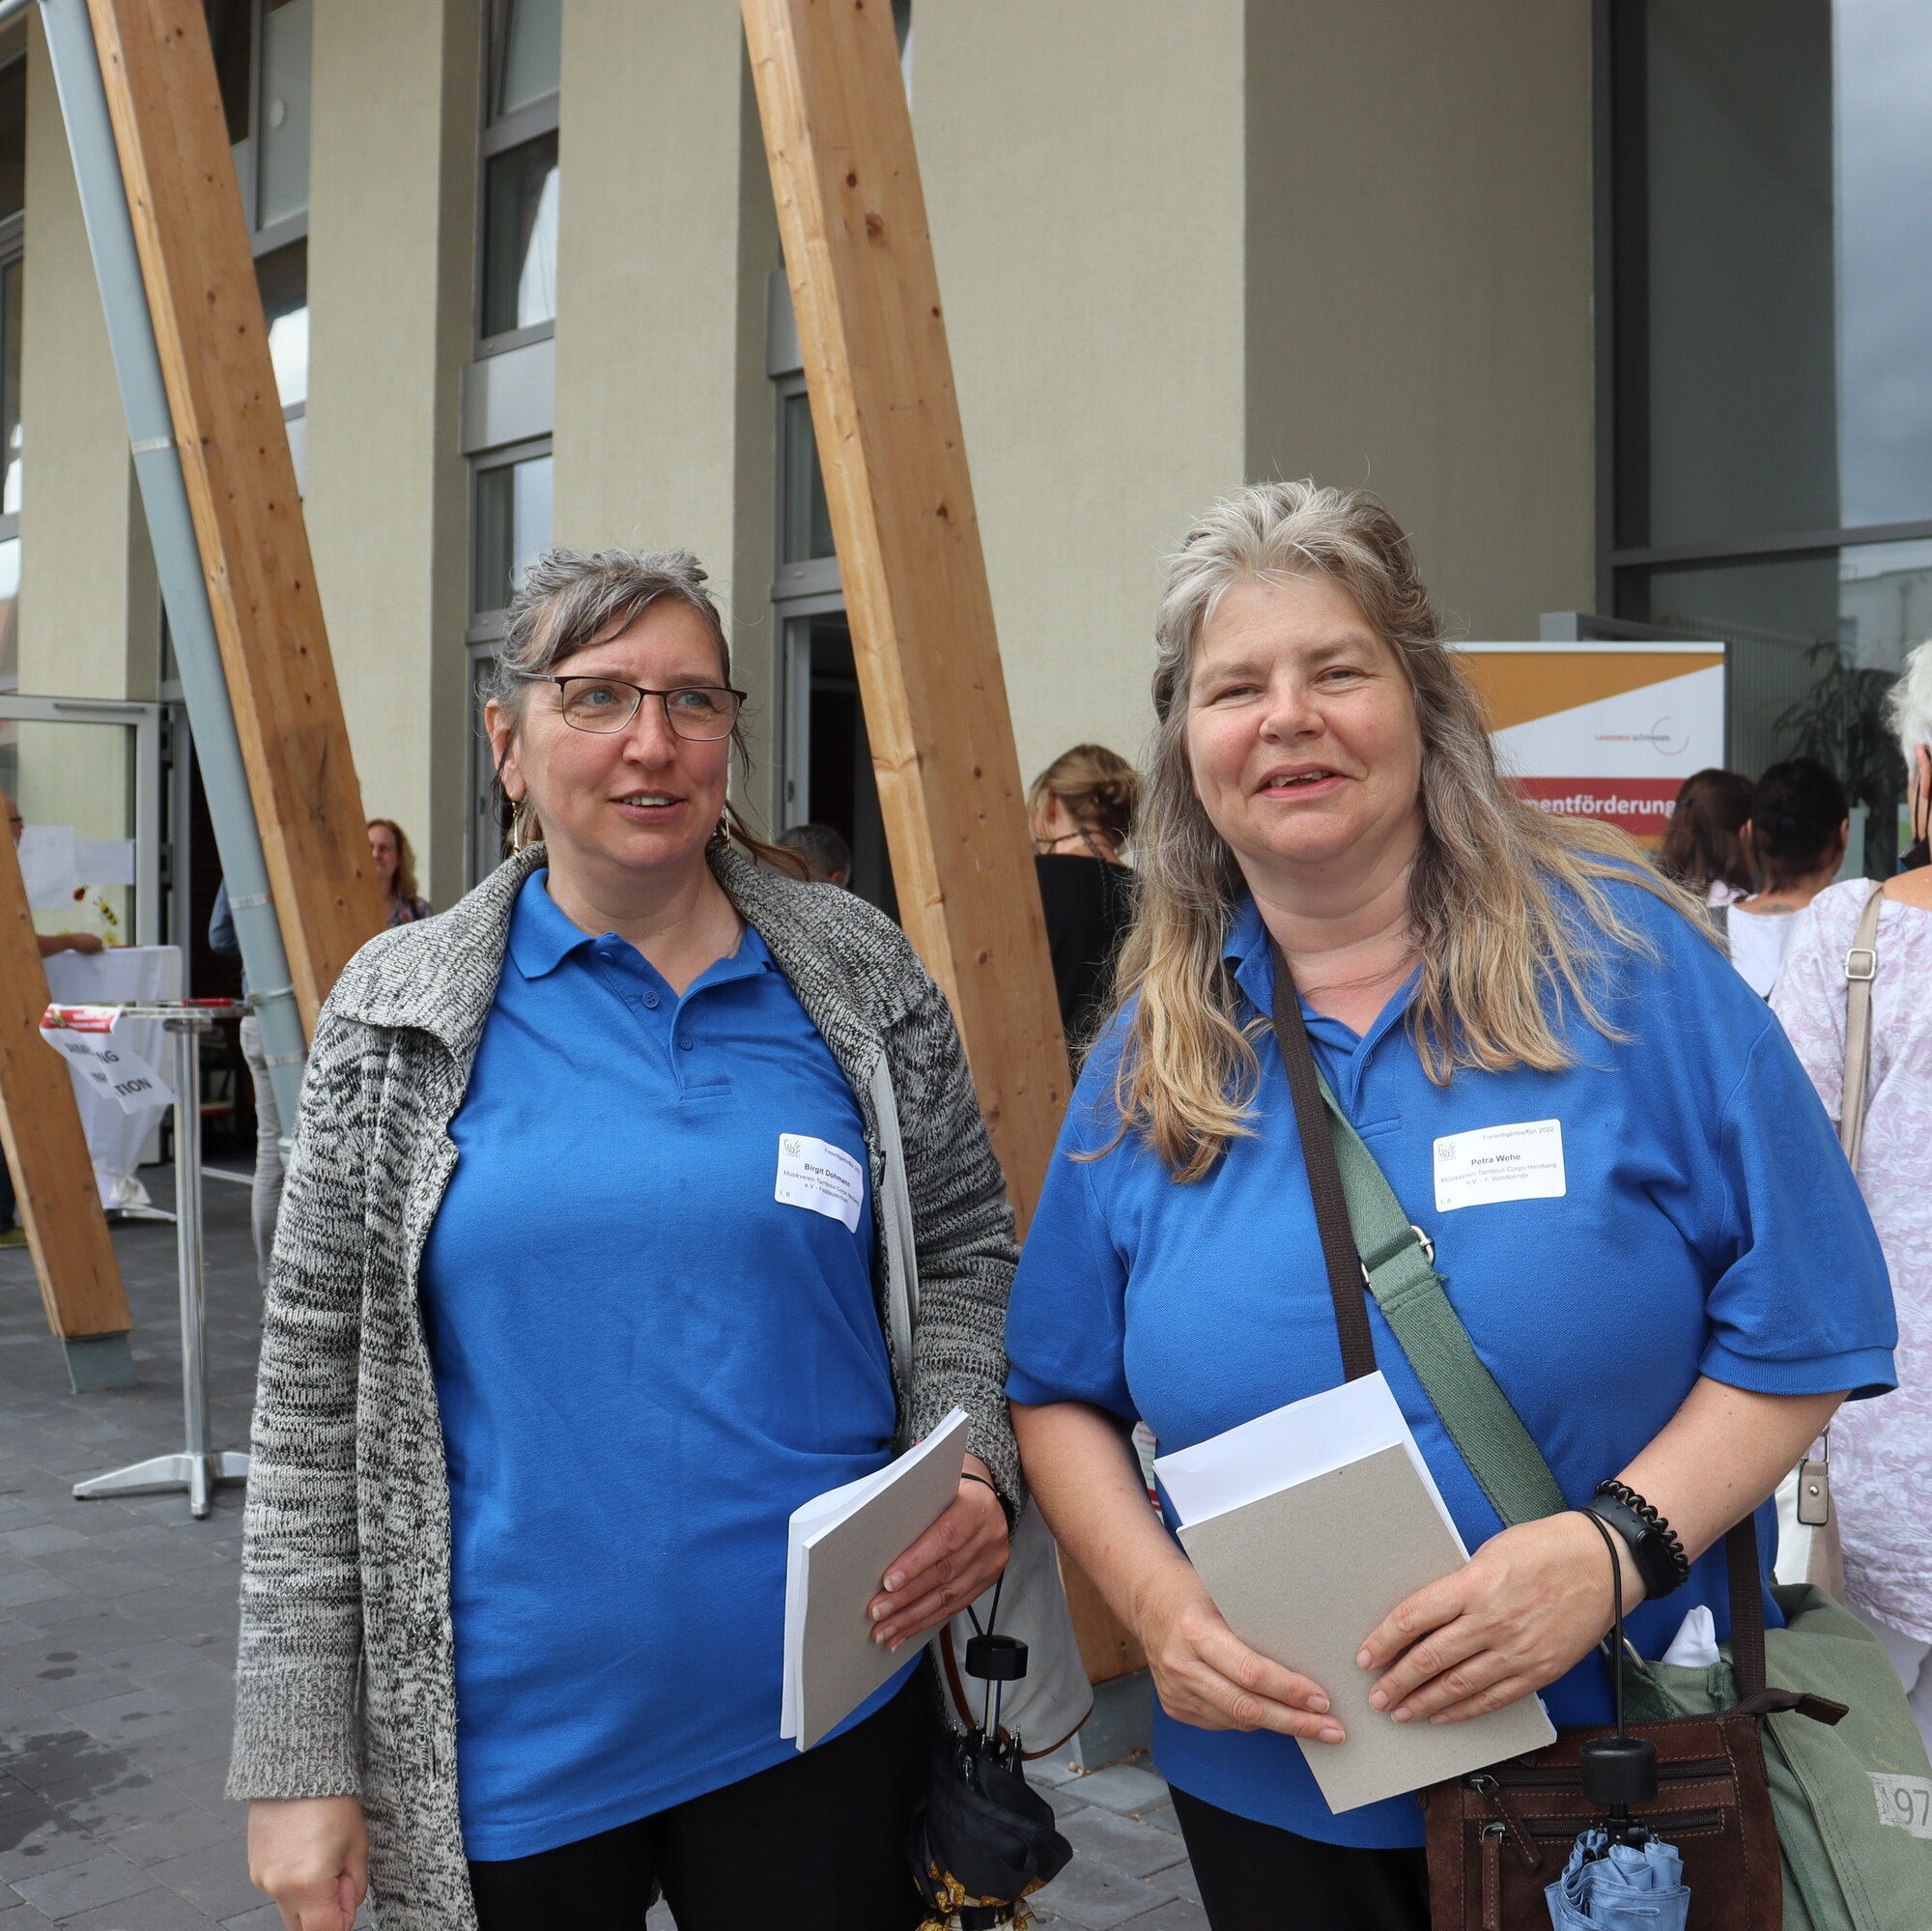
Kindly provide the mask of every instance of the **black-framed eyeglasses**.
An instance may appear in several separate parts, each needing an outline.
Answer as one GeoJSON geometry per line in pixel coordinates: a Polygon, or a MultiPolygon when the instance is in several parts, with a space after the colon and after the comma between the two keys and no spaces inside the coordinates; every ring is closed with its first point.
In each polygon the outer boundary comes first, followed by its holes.
{"type": "Polygon", "coordinates": [[[652,689],[607,677],[524,673],[526,681],[551,683],[558,688],[561,716],[569,727],[587,732],[607,735],[626,729],[637,716],[644,698],[654,696],[661,700],[668,729],[681,738],[694,741],[714,741],[730,736],[748,694],[728,687],[688,686],[666,690],[652,689]]]}

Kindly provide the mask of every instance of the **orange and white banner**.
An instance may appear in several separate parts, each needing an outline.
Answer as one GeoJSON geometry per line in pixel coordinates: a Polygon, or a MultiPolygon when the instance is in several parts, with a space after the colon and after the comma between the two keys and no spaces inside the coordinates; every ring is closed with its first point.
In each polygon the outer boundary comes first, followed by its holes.
{"type": "Polygon", "coordinates": [[[1722,643],[1554,643],[1463,644],[1459,653],[1486,702],[1501,762],[1520,793],[1553,815],[1601,818],[1652,847],[1661,839],[1682,782],[1696,771],[1724,763],[1725,655],[1722,643]]]}

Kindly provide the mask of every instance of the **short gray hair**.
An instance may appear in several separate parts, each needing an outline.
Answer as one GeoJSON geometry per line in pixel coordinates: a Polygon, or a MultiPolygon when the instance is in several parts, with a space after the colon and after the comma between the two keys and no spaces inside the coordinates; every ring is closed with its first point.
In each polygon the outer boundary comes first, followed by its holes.
{"type": "Polygon", "coordinates": [[[526,567],[507,611],[505,632],[496,656],[485,695],[520,719],[531,676],[541,676],[610,630],[622,631],[652,604],[666,597],[683,604],[699,616],[718,646],[722,682],[730,682],[729,649],[719,609],[706,587],[707,574],[694,554],[685,550],[640,553],[612,549],[590,554],[556,547],[542,553],[526,567]]]}
{"type": "Polygon", "coordinates": [[[1917,748],[1932,745],[1932,640],[1922,641],[1907,655],[1900,677],[1890,693],[1889,703],[1889,719],[1908,765],[1912,764],[1917,748]]]}

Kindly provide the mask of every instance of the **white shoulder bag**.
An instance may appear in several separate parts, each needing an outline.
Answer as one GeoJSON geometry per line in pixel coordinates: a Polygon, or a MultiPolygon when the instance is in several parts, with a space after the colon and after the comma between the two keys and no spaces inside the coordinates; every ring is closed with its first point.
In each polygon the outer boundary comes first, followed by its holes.
{"type": "MultiPolygon", "coordinates": [[[[1023,1679],[1004,1686],[1001,1702],[1002,1728],[1020,1737],[1027,1758],[1042,1757],[1062,1747],[1088,1718],[1094,1700],[1059,1570],[1057,1548],[1037,1505],[1029,1498],[1011,1533],[1009,1561],[998,1588],[998,1631],[1027,1643],[1029,1670],[1023,1679]]],[[[870,1093],[887,1167],[881,1218],[887,1245],[890,1342],[903,1405],[909,1406],[919,1290],[916,1240],[895,1097],[886,1058],[881,1055],[870,1080],[870,1093]]],[[[941,1629],[932,1649],[949,1718],[962,1732],[980,1722],[982,1688],[962,1671],[965,1647],[977,1629],[989,1629],[995,1591],[990,1591],[941,1629]]]]}

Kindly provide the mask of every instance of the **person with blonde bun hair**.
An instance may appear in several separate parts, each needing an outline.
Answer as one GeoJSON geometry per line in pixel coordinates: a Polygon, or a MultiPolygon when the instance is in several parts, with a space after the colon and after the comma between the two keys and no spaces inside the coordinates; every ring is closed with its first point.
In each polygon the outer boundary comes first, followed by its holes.
{"type": "Polygon", "coordinates": [[[1029,817],[1035,844],[1036,864],[1064,1029],[1076,1055],[1102,1015],[1115,958],[1131,914],[1131,876],[1122,853],[1130,837],[1139,782],[1133,766],[1122,755],[1097,744],[1081,744],[1061,754],[1037,777],[1028,790],[1029,817]]]}
{"type": "MultiPolygon", "coordinates": [[[[1400,526],[1375,497],[1298,482],[1247,487],[1208,510],[1173,559],[1159,619],[1148,780],[1135,825],[1136,915],[1120,966],[1121,1006],[1089,1056],[1029,1232],[1009,1312],[1009,1389],[1026,1472],[1050,1527],[1143,1645],[1156,1690],[1154,1744],[1213,1931],[1426,1931],[1423,1813],[1411,1793],[1334,1813],[1307,1762],[1364,1723],[1456,1723],[1540,1692],[1557,1724],[1607,1723],[1611,1690],[1597,1647],[1612,1625],[1611,1560],[1618,1561],[1632,1641],[1656,1659],[1695,1604],[1729,1624],[1724,1533],[1755,1510],[1767,1567],[1776,1541],[1772,1491],[1843,1399],[1889,1389],[1894,1330],[1882,1255],[1828,1121],[1772,1013],[1727,964],[1694,900],[1611,827],[1547,816],[1511,788],[1400,526]],[[1378,1304],[1365,1306],[1374,1354],[1471,1557],[1365,1629],[1350,1682],[1319,1682],[1239,1640],[1149,1497],[1131,1434],[1144,1424],[1170,1455],[1340,1384],[1337,1293],[1353,1286],[1345,1264],[1329,1274],[1283,1055],[1310,1055],[1433,1254],[1455,1315],[1552,1472],[1567,1508],[1508,1526],[1453,1442],[1378,1304]],[[1677,1543],[1663,1565],[1638,1505],[1665,1518],[1677,1543]]],[[[1376,1531],[1364,1523],[1361,1548],[1307,1548],[1310,1580],[1344,1579],[1376,1531]]]]}

